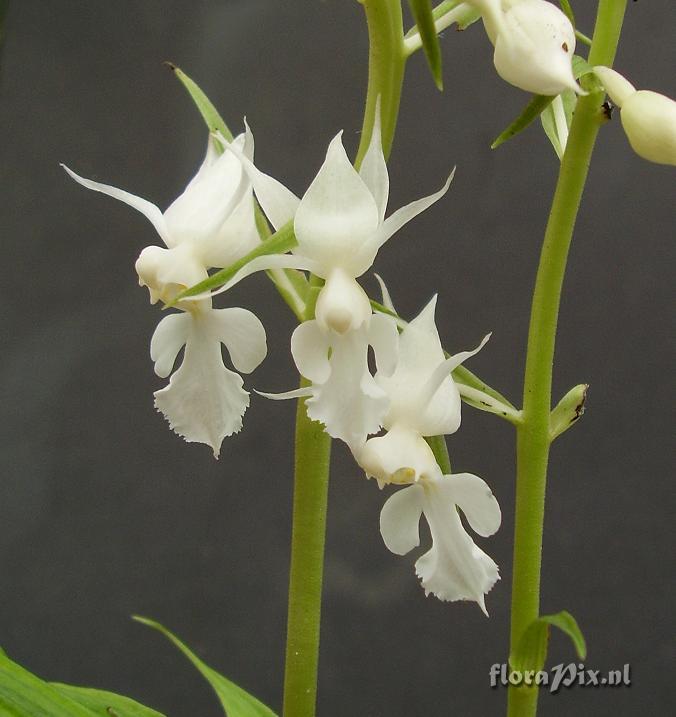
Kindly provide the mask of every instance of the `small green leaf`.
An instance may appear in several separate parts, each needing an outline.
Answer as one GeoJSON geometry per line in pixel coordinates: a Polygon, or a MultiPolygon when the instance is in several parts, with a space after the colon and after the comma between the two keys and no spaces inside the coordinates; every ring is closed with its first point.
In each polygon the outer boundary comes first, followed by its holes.
{"type": "Polygon", "coordinates": [[[534,95],[522,112],[494,141],[491,145],[491,149],[494,149],[523,131],[550,105],[554,98],[553,96],[534,95]]]}
{"type": "Polygon", "coordinates": [[[161,713],[146,707],[128,698],[108,692],[53,683],[47,683],[12,661],[3,652],[0,656],[0,715],[11,717],[164,717],[161,713]]]}
{"type": "Polygon", "coordinates": [[[169,308],[175,305],[180,300],[201,294],[205,292],[214,290],[224,285],[243,267],[255,258],[263,255],[285,253],[297,245],[297,241],[293,229],[293,222],[290,221],[243,257],[232,264],[216,272],[201,282],[185,290],[176,296],[174,300],[165,304],[165,308],[169,308]]]}
{"type": "MultiPolygon", "coordinates": [[[[171,62],[165,62],[165,64],[176,76],[182,83],[187,90],[194,102],[208,127],[211,133],[220,132],[228,142],[233,141],[233,136],[226,124],[214,106],[206,95],[196,83],[179,68],[171,62]]],[[[221,147],[217,147],[218,151],[222,151],[221,147]]]]}
{"type": "Polygon", "coordinates": [[[181,641],[162,625],[150,619],[134,615],[134,620],[157,630],[170,640],[193,664],[209,683],[217,695],[225,712],[226,717],[276,717],[275,713],[261,702],[238,686],[215,671],[203,662],[181,641]]]}
{"type": "Polygon", "coordinates": [[[540,616],[529,625],[522,636],[515,652],[510,656],[509,661],[511,669],[521,673],[529,671],[541,671],[544,667],[547,655],[550,626],[557,627],[571,638],[579,659],[584,660],[586,656],[586,644],[581,631],[574,617],[566,611],[562,611],[556,614],[540,616]]]}
{"type": "Polygon", "coordinates": [[[419,31],[423,47],[429,67],[436,85],[439,90],[443,89],[442,65],[440,45],[435,26],[431,3],[430,0],[408,0],[414,20],[419,31]]]}

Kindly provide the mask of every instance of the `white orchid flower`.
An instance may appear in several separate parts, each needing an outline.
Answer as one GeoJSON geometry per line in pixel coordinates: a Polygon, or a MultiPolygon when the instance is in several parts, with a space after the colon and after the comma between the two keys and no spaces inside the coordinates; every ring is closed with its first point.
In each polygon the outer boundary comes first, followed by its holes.
{"type": "Polygon", "coordinates": [[[579,94],[584,94],[575,79],[572,67],[572,60],[576,44],[575,31],[569,19],[558,7],[545,0],[466,0],[481,12],[487,34],[494,47],[494,65],[499,75],[507,82],[526,91],[542,95],[558,95],[570,88],[579,94]]]}
{"type": "Polygon", "coordinates": [[[647,160],[661,164],[676,165],[676,101],[662,94],[647,90],[638,90],[619,73],[607,67],[597,66],[593,71],[601,81],[613,102],[619,107],[622,126],[632,147],[637,154],[647,160]]]}
{"type": "MultiPolygon", "coordinates": [[[[244,413],[249,404],[249,395],[243,388],[242,377],[224,366],[220,344],[225,344],[236,370],[249,373],[261,363],[267,352],[265,332],[261,322],[250,312],[241,308],[212,309],[211,298],[181,300],[177,305],[183,313],[171,314],[161,320],[152,337],[150,351],[157,375],[165,379],[171,373],[178,353],[185,346],[182,364],[172,375],[168,385],[154,394],[156,407],[163,413],[173,430],[188,441],[209,444],[218,458],[223,438],[240,430],[244,413]]],[[[207,277],[207,268],[226,266],[250,251],[259,241],[254,219],[252,187],[237,157],[227,151],[219,156],[210,137],[206,156],[199,170],[183,192],[163,214],[154,204],[122,190],[81,177],[65,167],[71,177],[87,188],[107,194],[126,203],[143,213],[156,228],[166,247],[151,246],[144,249],[136,263],[140,284],[148,286],[152,303],[171,300],[181,291],[207,277]]],[[[247,156],[253,156],[253,139],[247,131],[232,142],[247,156]]]]}
{"type": "MultiPolygon", "coordinates": [[[[252,186],[237,157],[228,151],[218,154],[214,138],[210,137],[203,163],[182,194],[162,213],[158,207],[147,200],[111,186],[83,178],[64,165],[64,168],[73,179],[87,188],[106,194],[127,204],[141,212],[154,226],[166,247],[153,246],[143,249],[136,263],[140,285],[149,287],[151,302],[172,300],[178,293],[207,277],[207,269],[214,267],[226,267],[253,249],[260,242],[254,219],[252,186]]],[[[252,134],[248,130],[233,141],[232,146],[249,158],[253,157],[254,146],[252,134]]]]}
{"type": "Polygon", "coordinates": [[[431,593],[444,601],[475,600],[486,615],[485,596],[499,578],[498,565],[474,543],[463,527],[458,510],[462,511],[472,529],[484,538],[495,533],[501,524],[500,508],[490,489],[482,479],[469,473],[442,475],[438,472],[390,496],[384,505],[380,517],[380,530],[386,547],[395,554],[404,555],[420,544],[419,531],[420,518],[423,513],[429,525],[433,543],[431,549],[419,558],[414,566],[427,595],[431,593]]]}
{"type": "Polygon", "coordinates": [[[301,199],[272,177],[261,172],[246,155],[234,146],[232,151],[238,155],[251,180],[259,203],[276,230],[292,220],[297,243],[291,255],[268,255],[253,260],[229,282],[214,293],[219,293],[254,271],[276,268],[295,268],[309,271],[326,280],[317,300],[315,316],[321,327],[342,334],[359,327],[370,320],[372,312],[368,298],[356,279],[370,268],[380,247],[401,227],[441,198],[449,188],[453,173],[438,192],[410,203],[385,218],[389,189],[389,177],[382,150],[379,118],[374,126],[370,144],[359,171],[350,163],[342,143],[342,132],[338,133],[329,145],[324,163],[301,199]]]}
{"type": "Polygon", "coordinates": [[[368,370],[368,347],[373,346],[379,372],[385,376],[393,369],[396,358],[397,333],[394,321],[389,317],[373,315],[368,297],[356,280],[371,266],[380,247],[404,224],[442,197],[449,188],[452,174],[439,192],[408,204],[385,219],[389,188],[389,178],[383,153],[378,119],[375,124],[370,144],[359,172],[351,164],[343,147],[340,133],[330,142],[324,163],[301,200],[276,180],[260,171],[241,151],[233,146],[251,180],[258,200],[274,227],[278,229],[292,220],[298,244],[291,255],[268,255],[252,260],[212,296],[228,289],[249,274],[263,269],[290,268],[309,270],[326,281],[317,298],[314,319],[298,326],[292,337],[292,353],[299,372],[312,382],[312,386],[280,394],[262,394],[272,398],[291,398],[307,396],[308,416],[325,424],[328,434],[344,441],[354,450],[366,440],[368,434],[378,430],[388,405],[386,393],[376,383],[368,370]]]}
{"type": "Polygon", "coordinates": [[[324,329],[316,319],[298,325],[292,336],[291,351],[300,374],[312,382],[310,386],[279,394],[262,393],[268,398],[281,399],[309,397],[306,403],[308,416],[324,424],[329,435],[342,440],[354,450],[364,442],[369,434],[378,431],[389,403],[388,395],[375,381],[369,370],[367,358],[369,345],[373,347],[378,371],[384,374],[392,373],[396,362],[398,334],[395,322],[389,316],[375,315],[356,329],[343,333],[324,329]]]}
{"type": "Polygon", "coordinates": [[[395,370],[389,374],[377,371],[375,381],[389,398],[389,407],[381,422],[387,433],[383,436],[370,438],[354,452],[356,460],[369,476],[376,478],[381,486],[387,483],[408,483],[431,477],[438,472],[436,461],[424,437],[451,434],[459,429],[461,418],[461,401],[459,391],[451,375],[452,371],[484,346],[490,335],[486,336],[477,348],[446,358],[439,337],[434,318],[436,303],[436,295],[414,320],[405,326],[400,336],[398,357],[395,370]]]}

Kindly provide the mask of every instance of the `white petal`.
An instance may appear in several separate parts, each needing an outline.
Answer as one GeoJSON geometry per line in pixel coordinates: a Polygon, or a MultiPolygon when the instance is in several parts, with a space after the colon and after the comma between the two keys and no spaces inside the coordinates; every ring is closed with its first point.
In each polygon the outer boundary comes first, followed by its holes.
{"type": "Polygon", "coordinates": [[[252,184],[257,198],[264,212],[277,231],[294,217],[300,201],[292,192],[274,178],[258,170],[248,157],[243,154],[239,149],[226,141],[220,134],[219,137],[220,141],[231,150],[239,159],[252,184]]]}
{"type": "Polygon", "coordinates": [[[61,165],[71,178],[80,184],[89,189],[103,193],[127,204],[143,214],[153,225],[160,236],[167,246],[171,246],[168,232],[164,218],[159,208],[150,202],[142,198],[120,189],[81,177],[71,170],[64,164],[61,165]]]}
{"type": "MultiPolygon", "coordinates": [[[[183,193],[169,206],[164,215],[171,241],[174,245],[186,242],[194,243],[198,249],[202,243],[206,245],[217,235],[232,212],[250,190],[250,184],[237,157],[226,151],[213,161],[208,154],[200,169],[187,186],[183,193]]],[[[234,144],[243,145],[244,138],[241,134],[234,144]]]]}
{"type": "Polygon", "coordinates": [[[449,176],[445,184],[440,190],[433,194],[423,198],[414,201],[397,210],[384,221],[379,228],[377,233],[373,237],[370,244],[375,246],[375,252],[397,231],[404,225],[416,216],[425,210],[445,195],[449,188],[455,172],[455,168],[449,176]]]}
{"type": "Polygon", "coordinates": [[[395,314],[398,313],[395,308],[388,289],[384,281],[380,275],[376,273],[373,273],[380,287],[382,296],[382,302],[383,306],[395,314]]]}
{"type": "Polygon", "coordinates": [[[237,370],[246,373],[252,372],[264,359],[267,353],[266,335],[264,327],[258,318],[251,312],[243,308],[234,307],[222,309],[215,309],[205,314],[206,330],[214,341],[220,341],[226,346],[233,364],[237,370]]]}
{"type": "Polygon", "coordinates": [[[273,393],[258,391],[255,392],[266,398],[273,400],[286,400],[290,399],[303,398],[311,396],[313,391],[312,387],[304,387],[280,393],[273,393]]]}
{"type": "Polygon", "coordinates": [[[450,367],[450,371],[452,371],[463,363],[469,358],[475,355],[482,349],[491,337],[492,333],[488,333],[483,338],[478,346],[472,350],[460,352],[449,357],[447,360],[450,367]]]}
{"type": "MultiPolygon", "coordinates": [[[[431,398],[421,398],[421,394],[424,390],[429,379],[444,361],[444,354],[434,320],[436,297],[433,297],[423,311],[404,328],[399,338],[399,359],[394,373],[390,376],[379,371],[376,376],[377,381],[387,392],[391,400],[390,408],[384,422],[385,426],[389,428],[396,423],[404,423],[423,435],[436,435],[443,432],[427,433],[431,427],[430,420],[438,419],[437,410],[430,414],[429,405],[431,398]]],[[[455,386],[449,378],[450,389],[443,390],[443,397],[454,403],[453,391],[455,386]]],[[[450,404],[442,406],[444,413],[450,409],[450,404]]],[[[457,407],[459,412],[459,396],[457,396],[457,407]]],[[[441,380],[450,375],[447,371],[441,380]]],[[[445,428],[445,422],[437,428],[445,428]]]]}
{"type": "Polygon", "coordinates": [[[325,330],[331,329],[341,334],[358,329],[372,317],[371,305],[368,297],[358,282],[341,268],[336,268],[329,272],[326,281],[317,298],[315,310],[315,316],[320,326],[325,330]]]}
{"type": "Polygon", "coordinates": [[[433,542],[432,548],[416,561],[416,571],[427,594],[431,593],[443,600],[475,600],[486,614],[484,595],[490,590],[499,577],[497,566],[492,559],[476,546],[462,526],[455,504],[449,501],[444,491],[439,489],[438,483],[448,479],[444,477],[434,482],[426,482],[424,486],[423,511],[429,524],[433,542]]]}
{"type": "Polygon", "coordinates": [[[481,478],[472,474],[463,473],[444,476],[443,480],[439,482],[439,487],[445,494],[449,502],[455,503],[465,515],[469,524],[476,533],[484,537],[492,535],[499,529],[501,522],[501,513],[499,505],[490,488],[481,478]]]}
{"type": "Polygon", "coordinates": [[[378,373],[385,376],[391,376],[397,366],[399,343],[399,335],[396,322],[393,318],[383,314],[375,314],[371,317],[367,331],[369,344],[373,347],[378,373]]]}
{"type": "Polygon", "coordinates": [[[356,276],[360,275],[351,271],[355,253],[359,252],[370,237],[376,232],[379,222],[378,208],[374,198],[366,185],[347,158],[339,133],[330,143],[324,163],[300,202],[294,221],[294,228],[299,247],[298,254],[314,259],[326,267],[342,267],[356,276]]]}
{"type": "Polygon", "coordinates": [[[382,149],[380,108],[382,99],[378,96],[376,103],[374,123],[370,143],[359,170],[359,174],[373,196],[379,211],[379,221],[383,222],[389,194],[389,179],[387,167],[382,149]]]}
{"type": "Polygon", "coordinates": [[[242,417],[249,404],[249,395],[242,387],[243,383],[239,375],[225,368],[222,360],[220,343],[211,339],[200,323],[200,314],[185,314],[193,320],[192,329],[187,342],[182,366],[172,375],[168,386],[155,393],[155,406],[164,414],[172,429],[188,442],[202,442],[212,447],[216,458],[219,454],[222,441],[225,437],[239,431],[242,425],[242,417]]]}
{"type": "Polygon", "coordinates": [[[404,555],[419,545],[419,523],[422,511],[423,490],[421,486],[414,485],[397,492],[390,496],[383,507],[380,516],[380,529],[383,540],[387,548],[392,552],[399,555],[404,555]]]}
{"type": "Polygon", "coordinates": [[[199,254],[206,266],[222,268],[230,265],[250,252],[260,243],[260,239],[255,219],[252,190],[248,190],[216,232],[211,236],[201,240],[199,246],[199,254]]]}
{"type": "Polygon", "coordinates": [[[363,447],[355,451],[355,458],[368,476],[376,478],[380,484],[392,483],[401,484],[410,484],[426,478],[432,478],[441,473],[430,447],[419,433],[395,424],[384,436],[373,437],[367,440],[363,447]]]}
{"type": "Polygon", "coordinates": [[[315,319],[301,324],[294,330],[291,339],[291,350],[294,361],[300,374],[314,383],[320,384],[326,382],[331,372],[329,361],[329,342],[328,337],[321,329],[315,319]]]}
{"type": "Polygon", "coordinates": [[[171,372],[178,353],[186,342],[190,333],[192,320],[189,314],[182,313],[180,314],[171,314],[163,318],[158,325],[151,339],[150,351],[151,359],[155,362],[154,370],[159,377],[166,378],[171,372]]]}
{"type": "Polygon", "coordinates": [[[470,351],[461,352],[450,357],[438,366],[430,376],[427,381],[420,396],[420,401],[423,403],[429,402],[444,380],[449,376],[451,372],[466,360],[480,351],[489,339],[492,334],[487,334],[476,348],[470,351]]]}
{"type": "Polygon", "coordinates": [[[367,357],[368,346],[366,333],[364,328],[341,335],[333,333],[331,337],[331,355],[330,360],[331,372],[328,379],[322,384],[313,385],[313,395],[307,402],[307,409],[309,417],[324,424],[328,433],[333,437],[341,439],[351,447],[357,447],[364,443],[369,434],[378,431],[388,405],[387,395],[376,383],[368,370],[367,357]]]}

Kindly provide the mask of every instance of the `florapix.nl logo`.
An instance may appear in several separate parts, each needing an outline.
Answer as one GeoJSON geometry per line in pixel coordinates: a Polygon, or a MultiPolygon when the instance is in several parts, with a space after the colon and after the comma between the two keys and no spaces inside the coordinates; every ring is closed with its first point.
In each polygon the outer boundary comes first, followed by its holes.
{"type": "Polygon", "coordinates": [[[582,687],[586,688],[619,687],[627,687],[631,685],[631,669],[629,664],[624,664],[621,669],[616,669],[604,671],[589,668],[583,663],[558,664],[547,670],[513,670],[505,663],[495,663],[490,668],[489,675],[491,688],[515,686],[535,686],[547,688],[550,693],[555,694],[562,688],[582,687]]]}

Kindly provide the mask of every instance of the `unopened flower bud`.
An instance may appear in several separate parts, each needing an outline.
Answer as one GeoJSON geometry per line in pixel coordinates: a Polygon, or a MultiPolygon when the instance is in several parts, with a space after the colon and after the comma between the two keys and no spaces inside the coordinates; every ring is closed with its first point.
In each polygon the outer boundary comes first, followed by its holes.
{"type": "Polygon", "coordinates": [[[504,14],[495,37],[494,64],[499,75],[508,82],[526,91],[542,95],[557,95],[569,88],[580,94],[581,89],[575,80],[572,69],[572,59],[575,48],[575,31],[570,21],[559,8],[544,0],[523,0],[512,5],[504,14]]]}
{"type": "Polygon", "coordinates": [[[631,146],[638,155],[650,161],[661,164],[676,165],[676,102],[662,94],[646,90],[636,90],[622,75],[607,67],[599,66],[594,68],[594,72],[603,84],[609,97],[620,109],[621,122],[631,146]]]}

